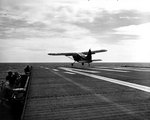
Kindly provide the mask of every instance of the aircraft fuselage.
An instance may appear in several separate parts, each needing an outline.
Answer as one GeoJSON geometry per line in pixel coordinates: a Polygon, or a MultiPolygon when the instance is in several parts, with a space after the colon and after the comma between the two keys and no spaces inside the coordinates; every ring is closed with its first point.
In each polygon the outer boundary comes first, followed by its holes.
{"type": "Polygon", "coordinates": [[[92,60],[87,58],[88,57],[84,54],[81,53],[74,55],[73,56],[74,61],[76,61],[80,63],[88,63],[92,62],[92,60]]]}

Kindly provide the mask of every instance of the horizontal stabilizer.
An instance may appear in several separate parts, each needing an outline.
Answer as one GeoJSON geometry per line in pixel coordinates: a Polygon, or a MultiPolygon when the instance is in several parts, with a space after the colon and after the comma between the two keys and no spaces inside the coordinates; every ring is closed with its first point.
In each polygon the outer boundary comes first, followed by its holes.
{"type": "Polygon", "coordinates": [[[94,61],[102,61],[102,59],[93,59],[95,60],[91,60],[94,61]]]}

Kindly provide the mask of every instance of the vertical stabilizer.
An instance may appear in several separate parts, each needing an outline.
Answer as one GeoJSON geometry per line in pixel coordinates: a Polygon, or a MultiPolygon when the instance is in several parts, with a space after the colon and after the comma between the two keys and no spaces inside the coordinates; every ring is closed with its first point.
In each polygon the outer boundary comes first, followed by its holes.
{"type": "Polygon", "coordinates": [[[88,52],[86,59],[87,57],[87,60],[91,62],[92,61],[91,50],[90,48],[88,52]]]}

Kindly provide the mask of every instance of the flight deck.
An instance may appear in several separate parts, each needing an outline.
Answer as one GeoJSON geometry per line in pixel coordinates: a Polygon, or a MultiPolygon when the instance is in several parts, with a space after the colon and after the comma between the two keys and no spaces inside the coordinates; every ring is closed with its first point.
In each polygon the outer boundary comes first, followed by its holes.
{"type": "Polygon", "coordinates": [[[28,91],[27,98],[22,116],[22,120],[58,120],[150,120],[150,68],[146,68],[125,66],[124,67],[118,66],[96,66],[86,67],[82,66],[78,67],[72,67],[68,65],[50,65],[38,64],[37,66],[33,65],[32,76],[29,87],[28,91]]]}

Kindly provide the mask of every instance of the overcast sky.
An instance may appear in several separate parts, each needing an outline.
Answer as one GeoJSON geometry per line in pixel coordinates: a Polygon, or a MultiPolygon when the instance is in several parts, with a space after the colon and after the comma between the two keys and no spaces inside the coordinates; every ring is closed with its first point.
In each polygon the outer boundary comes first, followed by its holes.
{"type": "Polygon", "coordinates": [[[93,58],[102,59],[107,62],[150,62],[150,0],[88,0],[23,0],[0,0],[0,62],[70,62],[71,60],[65,56],[57,57],[52,56],[48,56],[47,53],[52,52],[75,52],[88,51],[91,47],[91,50],[103,49],[107,49],[109,51],[104,53],[99,53],[93,56],[93,58]]]}

